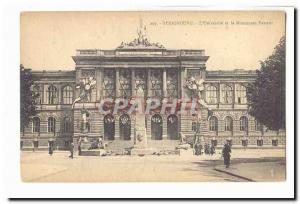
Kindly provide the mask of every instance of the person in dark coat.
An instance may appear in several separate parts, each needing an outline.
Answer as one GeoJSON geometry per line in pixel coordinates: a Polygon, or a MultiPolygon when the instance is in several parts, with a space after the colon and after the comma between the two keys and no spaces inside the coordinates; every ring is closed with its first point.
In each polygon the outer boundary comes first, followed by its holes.
{"type": "Polygon", "coordinates": [[[213,144],[212,144],[210,149],[210,153],[211,155],[215,154],[215,148],[213,144]]]}
{"type": "Polygon", "coordinates": [[[209,154],[209,148],[207,143],[205,143],[204,148],[204,152],[205,154],[209,154]]]}
{"type": "Polygon", "coordinates": [[[226,167],[227,169],[230,165],[231,149],[231,148],[228,142],[226,142],[223,148],[222,153],[224,160],[224,164],[226,167]]]}
{"type": "Polygon", "coordinates": [[[49,145],[48,149],[49,147],[49,155],[52,156],[53,152],[53,141],[50,139],[48,142],[48,147],[49,145]]]}
{"type": "Polygon", "coordinates": [[[80,157],[81,153],[81,148],[82,138],[80,137],[78,141],[78,154],[80,157]]]}
{"type": "Polygon", "coordinates": [[[74,144],[75,143],[71,142],[70,147],[70,151],[71,155],[69,156],[72,160],[73,158],[74,148],[74,144]]]}
{"type": "Polygon", "coordinates": [[[197,155],[197,156],[202,154],[202,146],[200,142],[196,142],[195,147],[195,155],[197,155]]]}

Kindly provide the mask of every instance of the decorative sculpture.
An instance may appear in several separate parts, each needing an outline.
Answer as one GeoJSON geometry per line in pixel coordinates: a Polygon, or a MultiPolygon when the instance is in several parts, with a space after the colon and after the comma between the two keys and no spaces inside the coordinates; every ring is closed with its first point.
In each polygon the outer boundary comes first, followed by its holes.
{"type": "Polygon", "coordinates": [[[83,80],[81,80],[79,84],[77,84],[75,88],[78,89],[80,89],[80,93],[79,97],[75,99],[72,105],[72,109],[74,109],[75,103],[79,102],[80,101],[90,101],[91,96],[91,92],[93,88],[94,89],[96,84],[96,80],[92,77],[89,77],[87,81],[83,80]]]}

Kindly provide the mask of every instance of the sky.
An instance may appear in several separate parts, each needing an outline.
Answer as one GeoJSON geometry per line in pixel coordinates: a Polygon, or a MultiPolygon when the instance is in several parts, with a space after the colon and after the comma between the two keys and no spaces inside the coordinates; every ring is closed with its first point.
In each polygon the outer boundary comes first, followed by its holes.
{"type": "Polygon", "coordinates": [[[20,57],[20,63],[26,67],[35,70],[75,70],[75,64],[71,57],[76,54],[76,49],[116,49],[122,42],[129,42],[137,37],[137,30],[141,24],[147,28],[147,37],[150,42],[158,42],[165,46],[166,49],[204,49],[206,53],[210,57],[206,64],[207,70],[258,69],[261,61],[265,59],[272,54],[274,48],[281,38],[285,33],[285,13],[281,11],[191,11],[170,12],[165,11],[163,12],[22,12],[20,16],[20,46],[21,50],[20,57]]]}

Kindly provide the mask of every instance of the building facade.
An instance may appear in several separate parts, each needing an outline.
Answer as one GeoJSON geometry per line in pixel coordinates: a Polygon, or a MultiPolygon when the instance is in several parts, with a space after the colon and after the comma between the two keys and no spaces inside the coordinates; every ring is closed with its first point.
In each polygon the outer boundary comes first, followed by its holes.
{"type": "Polygon", "coordinates": [[[212,143],[220,148],[226,140],[231,141],[233,147],[241,147],[245,144],[249,147],[264,147],[285,146],[285,131],[274,132],[269,130],[258,123],[247,111],[248,107],[246,95],[246,85],[254,82],[257,72],[248,70],[214,71],[206,70],[206,62],[209,58],[203,50],[169,50],[157,43],[150,43],[144,36],[139,33],[139,37],[131,42],[122,44],[115,50],[77,50],[76,55],[72,57],[75,63],[75,71],[33,71],[34,86],[32,87],[33,91],[39,93],[38,106],[38,114],[32,118],[30,125],[21,134],[21,149],[47,149],[49,139],[54,140],[56,149],[67,149],[72,140],[76,144],[79,137],[84,137],[91,141],[100,137],[108,143],[108,149],[131,147],[134,142],[134,135],[135,117],[122,111],[116,113],[102,114],[99,110],[99,105],[103,99],[108,98],[115,100],[121,98],[129,99],[135,98],[139,87],[143,90],[144,98],[156,98],[170,101],[175,98],[181,103],[183,99],[188,98],[185,85],[187,79],[192,77],[196,80],[202,80],[204,89],[200,94],[207,106],[199,106],[198,114],[162,114],[158,111],[153,111],[145,116],[148,145],[160,148],[174,148],[180,140],[180,133],[186,137],[194,137],[197,128],[199,134],[205,143],[212,143]],[[94,88],[89,90],[88,97],[84,100],[80,100],[72,106],[72,102],[82,94],[77,84],[86,82],[92,79],[96,81],[94,88]]]}

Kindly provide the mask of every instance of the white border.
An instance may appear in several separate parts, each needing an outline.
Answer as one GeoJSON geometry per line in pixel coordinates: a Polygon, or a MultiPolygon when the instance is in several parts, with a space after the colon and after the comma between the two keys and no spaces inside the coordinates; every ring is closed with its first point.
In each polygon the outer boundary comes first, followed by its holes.
{"type": "MultiPolygon", "coordinates": [[[[196,197],[209,198],[227,197],[242,198],[261,198],[268,197],[275,198],[288,197],[292,198],[294,190],[294,114],[294,17],[293,8],[283,7],[254,7],[252,1],[247,1],[243,5],[235,6],[236,1],[227,2],[226,10],[285,10],[287,14],[287,36],[287,85],[286,89],[287,99],[287,178],[286,182],[248,183],[207,183],[203,182],[187,183],[70,183],[22,183],[20,179],[19,150],[19,127],[17,122],[19,117],[19,83],[18,78],[19,74],[18,70],[19,64],[19,12],[24,11],[57,10],[76,10],[80,11],[89,10],[196,10],[224,10],[224,7],[215,7],[219,1],[209,1],[200,8],[195,6],[200,5],[192,1],[180,1],[176,0],[171,3],[163,1],[140,2],[136,0],[132,1],[119,1],[99,2],[94,0],[90,1],[59,1],[57,0],[47,1],[42,5],[40,0],[22,1],[13,0],[15,1],[7,1],[2,8],[1,15],[3,21],[2,30],[3,40],[2,44],[4,48],[0,54],[4,58],[1,68],[2,89],[1,100],[2,115],[0,124],[2,125],[1,137],[1,146],[3,151],[1,156],[4,161],[0,163],[4,166],[4,178],[5,184],[4,189],[5,197],[41,198],[46,197],[55,197],[60,198],[67,197],[71,198],[86,197],[94,198],[101,197],[110,197],[114,198],[121,197],[134,197],[138,198],[147,197],[192,198],[196,197]],[[173,7],[165,7],[169,5],[173,7]]],[[[257,6],[264,6],[272,1],[255,2],[257,6]]],[[[279,5],[285,5],[286,1],[280,1],[279,5]]]]}

